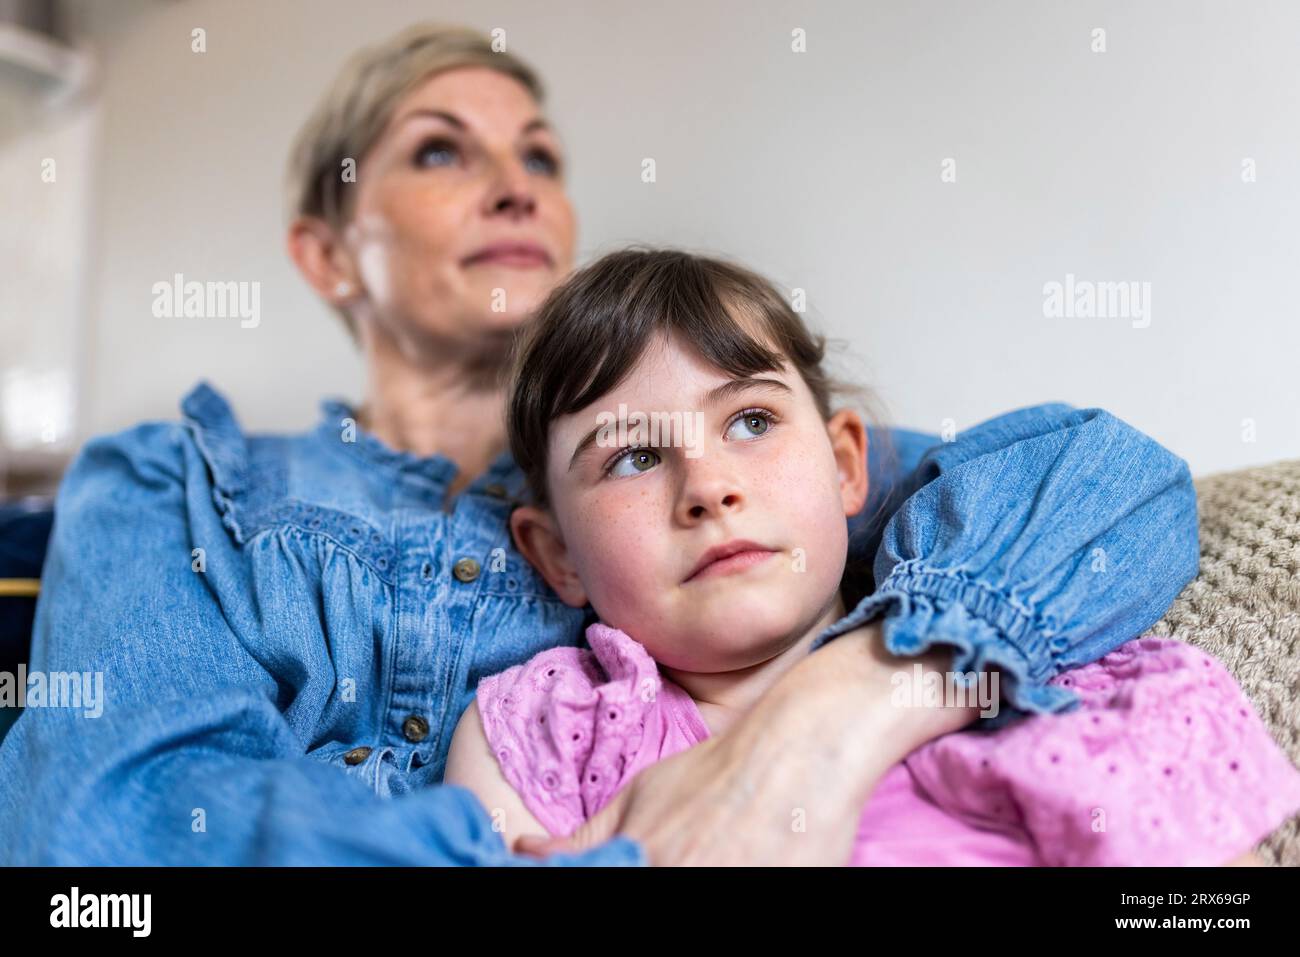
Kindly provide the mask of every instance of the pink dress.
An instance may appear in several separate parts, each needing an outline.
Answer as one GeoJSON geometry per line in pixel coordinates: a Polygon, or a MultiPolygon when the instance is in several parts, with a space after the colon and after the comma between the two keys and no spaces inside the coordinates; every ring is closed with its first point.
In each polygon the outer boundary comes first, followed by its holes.
{"type": "MultiPolygon", "coordinates": [[[[996,731],[968,731],[946,735],[919,748],[885,775],[864,807],[851,865],[1221,865],[1251,847],[1300,807],[1300,774],[1276,744],[1234,679],[1217,660],[1178,640],[1145,636],[1128,642],[1099,661],[1065,672],[1051,682],[1077,691],[1082,704],[1069,713],[1024,718],[996,731]]],[[[595,623],[586,631],[590,649],[557,647],[479,683],[476,696],[486,735],[506,778],[535,817],[554,835],[568,835],[604,805],[643,768],[706,739],[710,734],[695,703],[683,689],[664,678],[642,645],[621,631],[595,623]]]]}

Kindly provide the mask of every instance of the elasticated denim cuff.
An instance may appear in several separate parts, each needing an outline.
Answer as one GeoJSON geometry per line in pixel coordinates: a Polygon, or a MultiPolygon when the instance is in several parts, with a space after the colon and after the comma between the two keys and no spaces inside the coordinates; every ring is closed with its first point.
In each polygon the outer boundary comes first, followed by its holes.
{"type": "Polygon", "coordinates": [[[928,571],[919,566],[900,562],[873,594],[863,599],[853,611],[823,631],[814,641],[812,650],[883,615],[883,633],[886,650],[898,656],[918,656],[937,644],[953,646],[955,656],[950,669],[956,673],[979,672],[998,667],[1001,698],[997,715],[979,718],[974,726],[982,730],[994,730],[1028,714],[1046,714],[1068,710],[1080,701],[1075,693],[1065,688],[1047,683],[1057,672],[1052,655],[1069,647],[1069,641],[1047,635],[1029,611],[1006,596],[981,583],[946,572],[928,571]]]}

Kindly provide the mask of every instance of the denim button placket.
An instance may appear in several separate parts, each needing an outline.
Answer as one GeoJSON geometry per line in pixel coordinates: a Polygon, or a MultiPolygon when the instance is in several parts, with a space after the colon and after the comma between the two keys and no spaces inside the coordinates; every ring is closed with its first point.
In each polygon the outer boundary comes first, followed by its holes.
{"type": "Polygon", "coordinates": [[[407,740],[416,743],[423,741],[428,736],[429,728],[428,722],[422,717],[417,715],[410,715],[403,721],[403,733],[407,740]]]}

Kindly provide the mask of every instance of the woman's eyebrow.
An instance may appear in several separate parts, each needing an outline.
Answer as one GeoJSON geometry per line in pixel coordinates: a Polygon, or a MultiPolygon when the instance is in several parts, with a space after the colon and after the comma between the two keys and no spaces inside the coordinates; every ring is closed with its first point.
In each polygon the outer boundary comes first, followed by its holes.
{"type": "MultiPolygon", "coordinates": [[[[460,131],[468,130],[467,124],[457,116],[444,110],[429,108],[416,108],[402,116],[398,123],[403,124],[413,118],[435,118],[443,120],[453,127],[460,131]]],[[[549,131],[552,127],[543,119],[537,116],[525,124],[519,135],[523,136],[536,131],[549,131]]]]}
{"type": "Polygon", "coordinates": [[[418,108],[410,111],[399,120],[399,124],[403,124],[412,119],[419,118],[435,118],[440,119],[457,129],[463,131],[467,129],[466,124],[458,117],[451,113],[442,110],[426,108],[418,108]]]}
{"type": "MultiPolygon", "coordinates": [[[[731,380],[711,390],[703,396],[702,407],[709,407],[733,397],[738,394],[754,390],[770,392],[786,397],[793,396],[793,390],[786,384],[776,379],[757,377],[745,377],[731,380]]],[[[569,463],[568,470],[572,471],[581,456],[593,446],[600,432],[610,426],[599,425],[587,434],[577,445],[569,463]]]]}

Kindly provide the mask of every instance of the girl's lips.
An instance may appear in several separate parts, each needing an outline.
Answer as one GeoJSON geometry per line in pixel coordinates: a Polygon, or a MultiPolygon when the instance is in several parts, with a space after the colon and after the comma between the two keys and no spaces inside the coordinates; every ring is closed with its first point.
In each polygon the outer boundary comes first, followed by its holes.
{"type": "Polygon", "coordinates": [[[707,578],[732,574],[742,572],[762,563],[776,554],[774,550],[751,549],[735,553],[727,557],[711,562],[685,581],[692,582],[707,578]]]}

